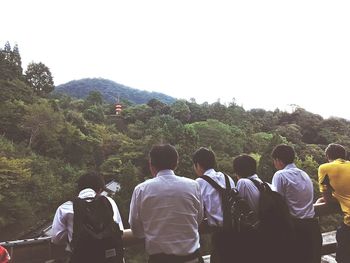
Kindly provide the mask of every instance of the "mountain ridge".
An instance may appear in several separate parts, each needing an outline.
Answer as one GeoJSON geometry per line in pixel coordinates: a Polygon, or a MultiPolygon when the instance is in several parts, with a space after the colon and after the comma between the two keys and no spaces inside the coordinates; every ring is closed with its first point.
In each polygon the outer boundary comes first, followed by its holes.
{"type": "Polygon", "coordinates": [[[127,100],[136,104],[142,104],[147,102],[152,99],[157,99],[163,103],[170,104],[174,102],[177,99],[163,93],[155,92],[151,92],[144,90],[133,88],[123,85],[111,80],[102,78],[83,78],[85,79],[73,80],[68,82],[60,85],[56,86],[54,93],[61,93],[77,98],[84,98],[88,96],[91,91],[99,91],[101,94],[104,100],[111,103],[115,102],[117,98],[127,100]]]}

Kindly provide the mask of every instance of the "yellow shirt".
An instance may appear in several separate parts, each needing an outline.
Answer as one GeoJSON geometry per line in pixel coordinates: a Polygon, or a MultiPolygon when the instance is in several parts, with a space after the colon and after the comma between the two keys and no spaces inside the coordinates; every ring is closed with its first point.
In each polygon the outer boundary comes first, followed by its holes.
{"type": "Polygon", "coordinates": [[[322,193],[328,190],[331,190],[333,195],[338,201],[344,214],[344,223],[350,226],[350,162],[342,159],[338,159],[332,162],[323,164],[319,166],[318,173],[318,177],[321,194],[322,193]],[[332,189],[328,189],[330,184],[332,189]],[[329,181],[329,184],[326,182],[329,181]]]}

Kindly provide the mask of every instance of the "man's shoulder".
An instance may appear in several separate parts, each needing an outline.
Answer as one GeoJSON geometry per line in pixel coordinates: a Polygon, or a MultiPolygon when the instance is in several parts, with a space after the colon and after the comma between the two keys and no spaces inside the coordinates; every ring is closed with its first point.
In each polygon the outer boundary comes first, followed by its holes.
{"type": "Polygon", "coordinates": [[[334,162],[330,162],[328,163],[324,163],[319,166],[318,170],[321,172],[326,171],[330,169],[332,169],[338,166],[340,164],[338,163],[334,162]]]}
{"type": "Polygon", "coordinates": [[[146,179],[145,181],[140,183],[135,187],[135,191],[138,191],[143,189],[149,185],[151,185],[155,183],[155,179],[157,178],[149,178],[151,179],[146,179]]]}

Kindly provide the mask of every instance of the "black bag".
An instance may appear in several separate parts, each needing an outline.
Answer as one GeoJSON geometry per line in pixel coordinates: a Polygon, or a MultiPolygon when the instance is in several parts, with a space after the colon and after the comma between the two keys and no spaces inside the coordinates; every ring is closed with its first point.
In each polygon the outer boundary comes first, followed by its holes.
{"type": "Polygon", "coordinates": [[[230,263],[234,262],[241,263],[256,263],[260,256],[259,253],[252,253],[252,247],[253,251],[257,247],[259,238],[259,221],[257,216],[244,199],[238,196],[238,191],[231,187],[228,176],[225,173],[225,184],[226,188],[223,188],[209,177],[204,175],[201,178],[205,180],[215,188],[220,193],[223,213],[223,227],[216,230],[212,236],[212,245],[211,262],[230,263]]]}
{"type": "Polygon", "coordinates": [[[113,209],[108,199],[104,196],[97,196],[94,198],[89,198],[83,199],[77,198],[73,200],[73,206],[74,216],[73,225],[72,252],[71,263],[94,263],[98,262],[105,263],[123,263],[123,253],[124,255],[122,240],[122,232],[119,227],[119,226],[113,219],[113,209]]]}
{"type": "Polygon", "coordinates": [[[245,232],[257,229],[259,225],[259,221],[257,216],[246,201],[242,198],[238,196],[238,192],[235,188],[231,188],[228,176],[224,173],[225,179],[225,184],[226,188],[223,188],[212,179],[208,176],[204,175],[200,177],[206,181],[220,193],[222,205],[223,217],[223,230],[232,230],[236,232],[245,232]]]}
{"type": "Polygon", "coordinates": [[[282,196],[277,192],[272,190],[266,182],[262,182],[252,179],[250,179],[258,189],[260,193],[258,215],[260,223],[259,227],[260,237],[259,246],[261,250],[261,257],[270,262],[298,262],[293,259],[295,254],[297,254],[293,248],[295,243],[295,233],[292,218],[290,214],[288,206],[282,196]]]}

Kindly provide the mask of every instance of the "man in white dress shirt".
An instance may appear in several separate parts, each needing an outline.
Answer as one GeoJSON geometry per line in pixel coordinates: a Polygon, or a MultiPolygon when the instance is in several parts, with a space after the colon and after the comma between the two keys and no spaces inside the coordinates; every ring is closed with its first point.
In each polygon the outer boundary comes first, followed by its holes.
{"type": "MultiPolygon", "coordinates": [[[[67,201],[58,207],[55,214],[52,226],[52,242],[56,244],[68,244],[68,250],[70,250],[69,244],[71,243],[73,235],[73,217],[74,219],[73,202],[71,201],[67,201]]],[[[93,198],[102,192],[105,186],[103,178],[99,175],[94,173],[88,173],[81,176],[78,180],[77,184],[77,188],[79,192],[78,197],[81,199],[89,198],[93,198]]],[[[106,196],[112,207],[113,213],[113,218],[115,222],[119,225],[120,230],[124,229],[119,211],[117,206],[115,202],[112,198],[106,196]]]]}
{"type": "Polygon", "coordinates": [[[238,179],[237,184],[237,189],[240,197],[244,198],[248,203],[252,210],[256,213],[258,213],[260,193],[259,189],[255,185],[251,180],[255,180],[261,183],[263,183],[256,173],[257,168],[257,164],[254,158],[246,154],[242,154],[233,160],[233,168],[234,172],[238,179]]]}
{"type": "Polygon", "coordinates": [[[175,175],[174,171],[178,163],[178,154],[174,146],[167,144],[161,145],[154,145],[149,154],[149,165],[151,174],[154,178],[147,180],[135,187],[132,197],[130,208],[129,222],[133,235],[138,238],[144,238],[146,251],[149,256],[149,263],[193,263],[202,262],[202,258],[199,253],[200,248],[198,227],[203,218],[203,210],[199,186],[197,182],[191,179],[175,175]]]}
{"type": "MultiPolygon", "coordinates": [[[[220,229],[223,225],[223,214],[221,202],[221,198],[219,192],[208,183],[208,182],[201,178],[204,174],[212,179],[223,188],[226,188],[225,181],[225,177],[223,173],[215,171],[216,165],[216,160],[214,152],[212,150],[202,147],[194,153],[192,158],[194,171],[198,177],[196,180],[199,184],[204,206],[204,215],[206,219],[206,224],[213,229],[216,228],[220,229]]],[[[215,231],[212,236],[211,253],[211,262],[220,262],[220,255],[218,246],[218,242],[216,242],[218,236],[215,231]]],[[[231,188],[235,187],[234,181],[229,177],[229,180],[231,188]]]]}
{"type": "Polygon", "coordinates": [[[313,203],[313,184],[308,174],[304,171],[296,167],[294,163],[295,155],[295,151],[291,146],[284,144],[280,144],[275,147],[271,154],[275,168],[278,170],[274,175],[272,180],[272,184],[275,188],[277,192],[281,194],[285,200],[289,208],[289,210],[293,218],[294,227],[296,236],[295,253],[298,263],[319,263],[321,259],[321,254],[322,238],[317,218],[314,218],[315,214],[313,203]]]}

